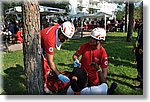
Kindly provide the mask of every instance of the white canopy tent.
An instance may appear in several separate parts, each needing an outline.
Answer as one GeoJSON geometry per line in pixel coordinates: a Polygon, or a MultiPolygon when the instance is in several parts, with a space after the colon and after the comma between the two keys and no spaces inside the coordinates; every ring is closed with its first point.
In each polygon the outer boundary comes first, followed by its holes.
{"type": "MultiPolygon", "coordinates": [[[[56,22],[57,18],[54,16],[56,15],[60,15],[66,13],[66,10],[64,9],[55,8],[51,7],[43,6],[39,6],[40,12],[41,16],[42,14],[42,19],[46,17],[48,20],[48,22],[50,18],[53,18],[56,22]]],[[[17,21],[18,20],[21,20],[22,18],[22,7],[21,6],[18,6],[5,10],[6,18],[9,17],[15,17],[17,21]]]]}
{"type": "Polygon", "coordinates": [[[70,15],[70,17],[74,18],[75,17],[80,18],[78,17],[85,18],[95,18],[104,17],[105,23],[104,21],[105,28],[106,26],[106,22],[107,24],[106,19],[106,17],[111,17],[113,15],[103,12],[98,12],[94,14],[90,14],[82,12],[81,12],[79,13],[78,13],[74,15],[70,15]]]}
{"type": "Polygon", "coordinates": [[[105,28],[107,24],[106,20],[106,17],[111,17],[113,15],[103,12],[98,12],[95,14],[93,14],[97,17],[104,17],[104,22],[105,28]]]}
{"type": "MultiPolygon", "coordinates": [[[[66,13],[65,9],[54,8],[52,7],[43,6],[39,6],[40,10],[40,13],[44,14],[45,12],[45,14],[48,13],[57,14],[61,14],[66,13]]],[[[21,6],[18,6],[5,10],[5,13],[6,15],[11,14],[18,14],[22,12],[22,10],[21,6]]]]}
{"type": "Polygon", "coordinates": [[[77,12],[79,13],[72,15],[68,15],[72,18],[76,17],[77,18],[81,17],[82,18],[88,16],[89,14],[82,12],[77,12]]]}
{"type": "Polygon", "coordinates": [[[95,16],[100,17],[104,16],[109,17],[113,16],[112,15],[104,12],[98,12],[94,14],[95,16]]]}

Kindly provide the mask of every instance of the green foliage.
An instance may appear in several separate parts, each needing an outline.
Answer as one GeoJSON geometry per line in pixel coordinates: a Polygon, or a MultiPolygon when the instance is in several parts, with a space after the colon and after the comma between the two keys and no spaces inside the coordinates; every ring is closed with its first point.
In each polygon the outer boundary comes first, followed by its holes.
{"type": "MultiPolygon", "coordinates": [[[[121,20],[122,16],[125,15],[125,6],[122,5],[125,3],[118,3],[118,8],[117,6],[118,10],[116,13],[116,16],[117,20],[121,20]]],[[[143,7],[138,5],[136,6],[134,6],[134,19],[141,19],[143,11],[143,7]]],[[[134,4],[135,4],[135,3],[134,2],[134,4]]]]}
{"type": "Polygon", "coordinates": [[[120,10],[118,10],[116,16],[117,21],[118,20],[122,20],[123,15],[125,15],[125,12],[120,10]]]}
{"type": "Polygon", "coordinates": [[[17,6],[21,6],[22,2],[21,4],[21,0],[20,2],[18,1],[10,0],[12,1],[6,2],[2,2],[3,6],[3,11],[4,11],[13,7],[17,6]]]}
{"type": "MultiPolygon", "coordinates": [[[[132,53],[132,49],[135,42],[135,38],[137,35],[137,33],[133,33],[133,41],[131,42],[126,42],[126,38],[127,34],[123,33],[116,32],[114,33],[107,33],[107,37],[105,42],[103,42],[103,45],[107,52],[109,57],[109,65],[108,76],[107,80],[109,87],[111,83],[115,82],[119,85],[118,86],[113,94],[116,95],[141,95],[143,94],[143,90],[135,90],[134,86],[139,84],[139,82],[135,80],[137,73],[134,53],[132,53]]],[[[16,52],[8,53],[4,53],[3,56],[3,70],[1,74],[2,74],[4,81],[3,89],[3,93],[1,94],[26,94],[24,70],[23,67],[23,55],[22,51],[18,51],[16,52]]],[[[72,67],[73,59],[72,61],[72,56],[81,44],[86,43],[89,39],[89,37],[85,37],[87,38],[83,38],[76,40],[70,40],[66,42],[62,45],[62,49],[60,51],[56,50],[55,49],[54,61],[57,67],[60,71],[70,71],[70,73],[73,69],[72,67]]],[[[64,92],[61,93],[64,94],[64,92]]]]}
{"type": "Polygon", "coordinates": [[[141,19],[143,11],[141,10],[144,10],[140,7],[135,7],[134,12],[134,19],[141,19]]]}

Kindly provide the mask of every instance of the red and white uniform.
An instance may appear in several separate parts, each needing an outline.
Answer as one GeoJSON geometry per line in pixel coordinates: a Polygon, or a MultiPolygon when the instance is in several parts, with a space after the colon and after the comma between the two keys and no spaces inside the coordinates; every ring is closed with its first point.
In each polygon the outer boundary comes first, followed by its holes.
{"type": "MultiPolygon", "coordinates": [[[[44,51],[45,52],[51,55],[54,55],[54,48],[56,48],[60,49],[61,45],[60,41],[59,43],[58,34],[58,28],[61,26],[57,25],[54,25],[56,26],[53,26],[46,28],[43,30],[41,30],[41,41],[42,47],[44,51]]],[[[53,81],[54,77],[53,79],[49,79],[50,75],[50,70],[51,70],[49,66],[47,60],[47,58],[44,54],[43,59],[43,71],[44,77],[43,75],[44,81],[44,87],[50,89],[48,90],[53,90],[54,92],[53,88],[54,89],[51,85],[52,84],[54,84],[54,79],[53,81]]],[[[55,82],[57,82],[56,80],[55,82]]],[[[58,86],[57,84],[56,86],[58,86]]]]}
{"type": "Polygon", "coordinates": [[[88,73],[88,77],[89,85],[91,86],[95,86],[99,84],[99,80],[97,70],[91,66],[90,65],[91,62],[95,62],[99,65],[100,65],[101,68],[107,68],[108,66],[108,56],[104,48],[101,46],[100,49],[96,49],[94,50],[93,51],[92,46],[90,46],[88,42],[80,46],[78,50],[76,52],[78,56],[82,55],[81,62],[81,68],[83,68],[88,73]]]}
{"type": "MultiPolygon", "coordinates": [[[[46,28],[43,30],[41,30],[41,41],[42,47],[44,52],[50,54],[50,55],[54,55],[54,48],[57,48],[59,51],[61,47],[61,43],[60,40],[58,36],[58,31],[60,28],[61,33],[65,35],[66,37],[71,38],[73,36],[74,32],[74,27],[71,22],[66,22],[61,25],[57,24],[56,24],[53,26],[46,28]]],[[[65,82],[65,84],[62,80],[62,78],[58,78],[60,77],[53,73],[50,73],[51,69],[48,63],[46,55],[44,55],[43,58],[43,71],[44,77],[43,75],[44,81],[44,89],[46,93],[50,93],[50,91],[57,92],[58,90],[65,89],[69,84],[69,82],[65,82]]],[[[62,72],[63,80],[64,78],[69,80],[68,78],[64,77],[64,75],[68,77],[69,77],[70,73],[68,72],[69,73],[65,72],[67,73],[63,73],[62,72]]]]}
{"type": "Polygon", "coordinates": [[[58,35],[58,31],[59,25],[54,25],[56,26],[53,26],[46,28],[43,30],[41,30],[41,37],[42,41],[41,39],[42,47],[43,49],[44,47],[44,51],[49,54],[54,55],[54,49],[55,47],[59,49],[61,47],[61,43],[59,42],[58,35]]]}

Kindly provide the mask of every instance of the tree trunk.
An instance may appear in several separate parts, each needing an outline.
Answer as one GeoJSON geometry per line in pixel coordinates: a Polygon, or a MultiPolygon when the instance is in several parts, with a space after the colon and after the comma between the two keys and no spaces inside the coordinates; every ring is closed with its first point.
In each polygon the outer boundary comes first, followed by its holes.
{"type": "Polygon", "coordinates": [[[128,30],[127,37],[127,41],[130,42],[132,41],[132,36],[133,28],[133,24],[134,10],[134,4],[135,3],[131,2],[129,4],[129,19],[128,30]]]}
{"type": "Polygon", "coordinates": [[[127,27],[128,23],[128,10],[129,12],[128,6],[128,2],[126,2],[125,13],[125,32],[127,32],[128,26],[127,27]]]}
{"type": "Polygon", "coordinates": [[[140,6],[141,8],[141,12],[140,10],[141,14],[141,18],[143,22],[143,0],[140,5],[142,6],[140,6]]]}
{"type": "Polygon", "coordinates": [[[24,0],[23,3],[23,8],[22,6],[23,14],[23,41],[24,39],[23,45],[24,61],[25,73],[27,80],[27,93],[31,95],[34,95],[43,94],[44,90],[43,80],[42,63],[42,59],[40,50],[41,50],[40,26],[40,17],[39,6],[38,1],[26,0],[24,0]]]}

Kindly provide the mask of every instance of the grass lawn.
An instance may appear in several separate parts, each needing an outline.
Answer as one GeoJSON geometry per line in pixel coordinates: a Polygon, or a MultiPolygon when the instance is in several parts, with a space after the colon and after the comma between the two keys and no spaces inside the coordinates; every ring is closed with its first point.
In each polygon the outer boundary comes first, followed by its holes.
{"type": "MultiPolygon", "coordinates": [[[[123,33],[118,32],[114,33],[108,33],[107,36],[106,40],[103,44],[103,45],[107,52],[109,57],[109,63],[108,78],[108,83],[109,87],[112,82],[116,82],[118,85],[114,93],[114,95],[143,95],[143,90],[136,90],[135,91],[134,86],[139,84],[139,82],[135,80],[135,79],[137,75],[135,59],[134,53],[133,55],[132,50],[135,41],[136,33],[133,34],[133,42],[126,42],[126,33],[123,33]]],[[[23,71],[24,71],[23,64],[23,52],[21,51],[15,51],[17,52],[5,53],[2,55],[3,63],[2,68],[4,69],[1,72],[3,79],[3,90],[2,94],[25,94],[26,92],[25,83],[25,79],[23,71]]],[[[62,45],[62,49],[60,51],[56,50],[55,51],[54,61],[58,69],[61,71],[67,70],[68,71],[72,71],[72,65],[73,61],[72,60],[72,56],[78,48],[80,45],[89,40],[89,37],[85,37],[87,38],[83,38],[76,40],[71,40],[66,42],[62,45]]]]}

